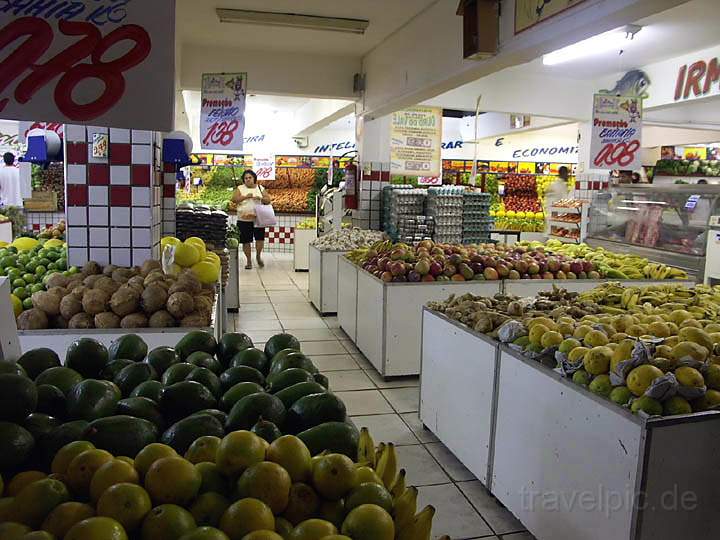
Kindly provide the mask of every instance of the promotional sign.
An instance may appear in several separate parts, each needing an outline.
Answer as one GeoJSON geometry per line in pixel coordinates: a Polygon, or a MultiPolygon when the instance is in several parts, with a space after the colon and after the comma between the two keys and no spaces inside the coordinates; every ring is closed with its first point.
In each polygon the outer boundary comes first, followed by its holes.
{"type": "Polygon", "coordinates": [[[257,156],[253,156],[254,168],[259,180],[275,180],[276,170],[276,158],[274,155],[270,156],[257,156]]]}
{"type": "Polygon", "coordinates": [[[442,113],[442,109],[430,107],[417,107],[393,113],[391,123],[390,145],[391,149],[391,175],[419,176],[441,176],[442,113]]]}
{"type": "Polygon", "coordinates": [[[418,186],[442,186],[442,177],[418,177],[418,186]]]}
{"type": "Polygon", "coordinates": [[[169,131],[173,128],[174,116],[175,3],[171,0],[154,0],[151,10],[142,0],[116,1],[112,0],[38,1],[0,2],[0,45],[3,62],[0,71],[0,117],[18,120],[37,120],[64,123],[85,123],[113,127],[169,131]]]}
{"type": "Polygon", "coordinates": [[[235,74],[204,74],[202,78],[200,131],[201,147],[206,150],[243,151],[244,143],[245,115],[247,84],[247,73],[237,73],[235,74]]]}
{"type": "Polygon", "coordinates": [[[586,0],[515,0],[515,34],[519,33],[562,12],[567,10],[585,1],[586,0]]]}
{"type": "Polygon", "coordinates": [[[597,169],[614,169],[633,170],[638,169],[642,166],[641,143],[642,119],[642,98],[637,97],[615,96],[604,94],[596,94],[594,98],[591,142],[590,147],[590,167],[597,169]]]}

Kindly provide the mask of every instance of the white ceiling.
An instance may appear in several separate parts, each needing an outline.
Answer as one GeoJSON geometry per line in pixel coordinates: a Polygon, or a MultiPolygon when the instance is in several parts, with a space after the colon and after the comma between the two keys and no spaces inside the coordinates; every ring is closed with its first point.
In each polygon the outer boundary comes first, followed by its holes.
{"type": "Polygon", "coordinates": [[[437,0],[301,0],[185,0],[177,0],[177,33],[179,42],[183,44],[240,48],[250,50],[352,56],[361,57],[427,7],[437,0]],[[367,19],[371,23],[364,35],[357,35],[335,32],[219,22],[214,8],[222,8],[295,13],[333,17],[367,19]]]}

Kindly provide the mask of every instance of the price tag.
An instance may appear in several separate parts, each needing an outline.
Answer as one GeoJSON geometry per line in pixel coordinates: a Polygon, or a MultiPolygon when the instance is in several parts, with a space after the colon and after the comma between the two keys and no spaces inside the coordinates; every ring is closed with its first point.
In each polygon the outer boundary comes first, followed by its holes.
{"type": "Polygon", "coordinates": [[[151,9],[138,0],[119,2],[111,0],[78,0],[71,2],[4,2],[0,4],[0,115],[20,120],[42,120],[62,123],[83,122],[106,126],[142,129],[169,130],[173,125],[174,4],[173,0],[156,0],[151,9]]]}
{"type": "Polygon", "coordinates": [[[253,156],[254,168],[259,180],[275,180],[276,168],[275,170],[276,163],[275,156],[263,157],[253,156]]]}

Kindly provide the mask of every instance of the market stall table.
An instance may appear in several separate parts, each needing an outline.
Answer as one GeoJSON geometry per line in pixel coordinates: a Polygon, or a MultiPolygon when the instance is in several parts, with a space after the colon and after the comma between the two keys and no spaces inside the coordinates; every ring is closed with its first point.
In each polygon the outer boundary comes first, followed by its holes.
{"type": "Polygon", "coordinates": [[[333,314],[338,312],[338,268],[339,260],[347,251],[322,251],[310,244],[309,249],[309,296],[312,303],[321,314],[333,314]]]}

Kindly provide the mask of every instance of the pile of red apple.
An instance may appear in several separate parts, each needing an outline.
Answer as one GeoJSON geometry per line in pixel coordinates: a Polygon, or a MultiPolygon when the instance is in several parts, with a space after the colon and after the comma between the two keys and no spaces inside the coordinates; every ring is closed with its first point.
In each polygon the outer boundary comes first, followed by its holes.
{"type": "Polygon", "coordinates": [[[537,182],[535,176],[512,174],[505,177],[505,195],[503,198],[504,207],[506,211],[527,212],[532,212],[534,213],[543,211],[537,192],[537,182]]]}
{"type": "Polygon", "coordinates": [[[395,244],[380,252],[370,249],[360,263],[363,269],[386,282],[417,282],[522,279],[599,279],[601,275],[592,262],[581,259],[573,259],[560,255],[551,255],[544,252],[543,248],[531,249],[526,247],[485,244],[474,246],[439,244],[427,240],[421,242],[415,247],[404,244],[395,244]]]}

